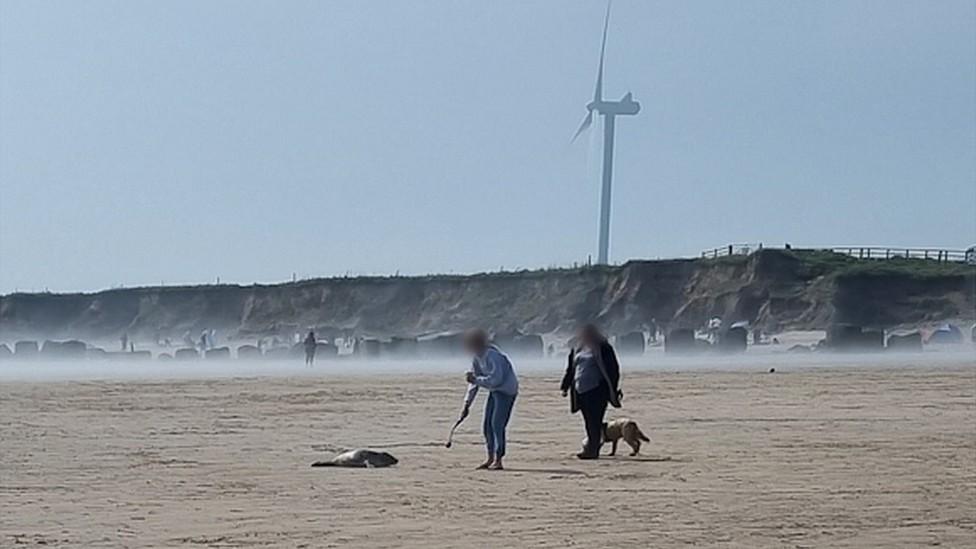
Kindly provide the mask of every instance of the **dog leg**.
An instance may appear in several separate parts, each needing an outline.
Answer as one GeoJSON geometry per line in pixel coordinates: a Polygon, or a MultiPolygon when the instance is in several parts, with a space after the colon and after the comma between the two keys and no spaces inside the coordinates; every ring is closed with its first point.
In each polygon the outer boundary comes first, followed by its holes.
{"type": "Polygon", "coordinates": [[[616,452],[618,443],[618,440],[613,440],[611,444],[611,451],[608,456],[614,456],[616,452]]]}
{"type": "Polygon", "coordinates": [[[641,441],[639,439],[632,441],[628,441],[628,443],[631,447],[633,451],[630,455],[630,456],[634,456],[638,455],[641,445],[641,441]]]}

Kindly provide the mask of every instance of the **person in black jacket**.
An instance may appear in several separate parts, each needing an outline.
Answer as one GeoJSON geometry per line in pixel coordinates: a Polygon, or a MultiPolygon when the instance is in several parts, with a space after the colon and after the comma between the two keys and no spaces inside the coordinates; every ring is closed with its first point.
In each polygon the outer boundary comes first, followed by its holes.
{"type": "Polygon", "coordinates": [[[577,338],[579,347],[570,350],[566,371],[561,384],[562,396],[570,395],[571,413],[582,411],[587,438],[583,450],[576,456],[581,459],[598,459],[602,441],[602,430],[604,416],[608,404],[620,409],[622,394],[619,388],[620,370],[614,349],[595,325],[587,324],[579,332],[577,338]]]}

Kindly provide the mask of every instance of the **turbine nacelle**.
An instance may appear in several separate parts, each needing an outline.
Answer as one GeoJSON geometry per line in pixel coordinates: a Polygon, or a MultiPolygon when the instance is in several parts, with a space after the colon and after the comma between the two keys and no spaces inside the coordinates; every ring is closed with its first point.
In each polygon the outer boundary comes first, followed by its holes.
{"type": "Polygon", "coordinates": [[[640,109],[640,103],[632,99],[632,93],[628,92],[620,101],[592,101],[586,105],[587,110],[591,112],[595,111],[600,114],[607,115],[635,115],[639,113],[640,109]]]}

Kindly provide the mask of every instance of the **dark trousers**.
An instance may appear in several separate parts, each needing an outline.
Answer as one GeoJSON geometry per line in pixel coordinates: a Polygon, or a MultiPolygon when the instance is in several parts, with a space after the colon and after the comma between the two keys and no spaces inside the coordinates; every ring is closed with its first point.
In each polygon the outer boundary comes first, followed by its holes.
{"type": "Polygon", "coordinates": [[[608,391],[606,385],[602,384],[599,387],[578,395],[578,402],[583,419],[587,437],[587,442],[583,452],[590,455],[598,455],[602,444],[603,424],[605,414],[608,403],[608,391]]]}

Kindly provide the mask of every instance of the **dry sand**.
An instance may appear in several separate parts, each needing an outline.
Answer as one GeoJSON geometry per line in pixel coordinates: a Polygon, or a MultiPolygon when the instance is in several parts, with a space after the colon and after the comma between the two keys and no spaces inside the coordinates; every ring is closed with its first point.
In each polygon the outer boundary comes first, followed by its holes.
{"type": "Polygon", "coordinates": [[[153,547],[388,547],[411,546],[500,547],[920,547],[972,547],[976,538],[976,371],[968,358],[940,368],[818,369],[767,374],[743,372],[625,373],[625,411],[654,439],[639,459],[622,456],[583,463],[571,457],[583,437],[579,416],[570,416],[554,375],[525,375],[511,430],[508,472],[472,471],[483,456],[478,433],[480,410],[461,428],[451,451],[442,446],[464,390],[459,375],[232,379],[161,382],[0,383],[0,546],[153,547]],[[385,449],[400,457],[401,465],[387,470],[311,469],[310,462],[359,445],[385,449]]]}

